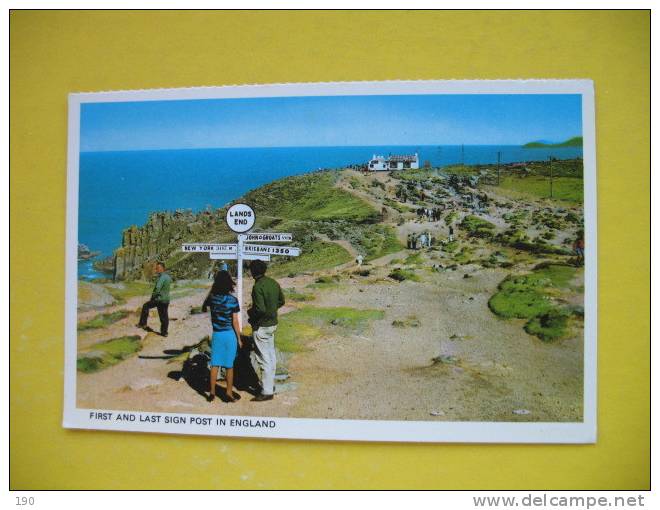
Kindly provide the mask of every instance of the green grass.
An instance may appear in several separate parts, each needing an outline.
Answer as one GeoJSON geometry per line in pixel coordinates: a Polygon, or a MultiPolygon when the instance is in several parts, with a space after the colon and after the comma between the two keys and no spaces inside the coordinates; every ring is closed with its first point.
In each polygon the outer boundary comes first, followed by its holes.
{"type": "Polygon", "coordinates": [[[346,307],[326,308],[321,308],[306,306],[280,317],[279,323],[275,336],[276,347],[282,352],[298,352],[305,349],[305,345],[311,341],[335,334],[343,336],[362,333],[373,320],[381,320],[384,316],[384,312],[377,310],[360,310],[346,307]]]}
{"type": "Polygon", "coordinates": [[[408,270],[399,268],[395,268],[388,276],[393,279],[400,282],[407,280],[418,282],[421,279],[412,270],[408,270]]]}
{"type": "Polygon", "coordinates": [[[98,314],[93,318],[87,321],[78,324],[77,329],[80,331],[103,328],[109,325],[119,321],[129,316],[131,312],[127,310],[119,310],[114,312],[98,314]]]}
{"type": "Polygon", "coordinates": [[[275,276],[294,275],[309,271],[318,271],[331,268],[348,262],[353,259],[350,254],[341,246],[335,243],[316,240],[304,245],[300,256],[296,257],[274,257],[273,261],[270,266],[269,273],[275,276]]]}
{"type": "Polygon", "coordinates": [[[492,236],[496,226],[492,223],[486,220],[473,215],[469,215],[464,217],[460,225],[461,228],[467,231],[468,235],[475,237],[482,237],[486,238],[492,236]]]}
{"type": "Polygon", "coordinates": [[[448,213],[444,219],[446,225],[450,226],[455,220],[458,216],[458,214],[456,211],[452,211],[448,213]]]}
{"type": "Polygon", "coordinates": [[[124,281],[124,282],[113,284],[105,284],[104,286],[109,293],[120,303],[125,303],[129,298],[140,296],[150,295],[153,289],[154,285],[153,283],[141,281],[124,281]]]}
{"type": "Polygon", "coordinates": [[[419,183],[428,181],[433,174],[427,169],[410,169],[406,170],[399,170],[390,172],[390,176],[395,179],[403,181],[419,183]]]}
{"type": "Polygon", "coordinates": [[[402,213],[406,213],[411,211],[412,209],[408,206],[398,202],[389,198],[385,198],[384,203],[386,205],[396,210],[397,212],[402,213]]]}
{"type": "Polygon", "coordinates": [[[409,265],[413,265],[422,264],[424,261],[422,254],[419,252],[410,255],[406,257],[405,261],[404,259],[404,264],[409,265]]]}
{"type": "MultiPolygon", "coordinates": [[[[499,188],[544,198],[550,198],[550,183],[548,177],[536,175],[525,177],[507,176],[501,179],[499,188]]],[[[576,203],[582,203],[583,199],[583,179],[572,177],[557,177],[553,179],[553,199],[576,203]]]]}
{"type": "Polygon", "coordinates": [[[77,369],[82,372],[87,373],[92,373],[112,366],[131,356],[142,349],[142,345],[139,336],[135,335],[133,336],[124,336],[97,343],[84,352],[80,353],[77,360],[77,369]]]}
{"type": "Polygon", "coordinates": [[[553,264],[549,264],[538,267],[531,273],[523,275],[511,275],[503,280],[498,287],[498,291],[489,300],[488,305],[492,312],[503,318],[514,318],[527,319],[525,330],[529,333],[537,336],[546,342],[565,336],[569,314],[561,304],[554,299],[571,290],[571,282],[576,275],[577,269],[573,267],[553,264]]]}
{"type": "Polygon", "coordinates": [[[397,252],[403,249],[403,245],[399,242],[394,229],[388,226],[374,225],[366,229],[363,236],[360,240],[360,243],[366,252],[365,261],[370,261],[379,258],[388,254],[397,252]]]}
{"type": "Polygon", "coordinates": [[[536,336],[545,342],[550,342],[561,338],[566,335],[570,314],[561,310],[551,309],[546,312],[538,316],[531,318],[526,324],[524,329],[529,334],[536,336]]]}
{"type": "Polygon", "coordinates": [[[275,181],[247,194],[244,199],[254,207],[257,215],[275,216],[292,220],[316,221],[341,219],[359,222],[374,222],[378,220],[378,212],[367,203],[349,193],[334,187],[338,173],[334,172],[317,172],[308,174],[286,178],[275,181]]]}
{"type": "Polygon", "coordinates": [[[311,301],[317,298],[313,294],[305,293],[300,292],[293,288],[288,289],[284,289],[285,299],[288,301],[300,302],[311,301]]]}
{"type": "Polygon", "coordinates": [[[393,321],[392,324],[393,327],[398,328],[419,327],[421,324],[420,320],[415,315],[411,315],[403,319],[398,319],[393,321]]]}

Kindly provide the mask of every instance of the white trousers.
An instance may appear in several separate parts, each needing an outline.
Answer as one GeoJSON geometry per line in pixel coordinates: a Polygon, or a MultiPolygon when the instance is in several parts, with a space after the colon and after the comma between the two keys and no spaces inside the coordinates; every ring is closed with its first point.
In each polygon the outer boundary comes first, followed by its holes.
{"type": "Polygon", "coordinates": [[[259,327],[253,334],[256,350],[256,356],[257,362],[261,370],[261,375],[262,393],[265,395],[272,395],[274,392],[274,385],[276,369],[276,354],[274,340],[274,334],[277,326],[271,326],[267,327],[259,327]]]}

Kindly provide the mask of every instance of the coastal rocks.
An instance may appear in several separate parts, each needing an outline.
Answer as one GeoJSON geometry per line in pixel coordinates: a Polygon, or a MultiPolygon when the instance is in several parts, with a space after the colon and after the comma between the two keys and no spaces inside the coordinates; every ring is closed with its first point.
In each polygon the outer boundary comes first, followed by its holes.
{"type": "Polygon", "coordinates": [[[78,244],[77,256],[78,260],[86,260],[93,259],[101,253],[98,251],[92,251],[84,244],[78,244]]]}
{"type": "MultiPolygon", "coordinates": [[[[205,211],[196,215],[189,210],[178,210],[174,212],[157,212],[150,215],[146,224],[142,227],[132,226],[123,231],[121,247],[115,250],[112,261],[114,280],[130,280],[150,277],[153,263],[158,260],[169,261],[177,255],[182,242],[217,237],[218,227],[222,224],[221,211],[205,211]]],[[[208,257],[202,257],[199,261],[195,259],[193,264],[185,264],[186,269],[172,268],[175,276],[181,278],[203,274],[209,264],[208,257]]],[[[192,254],[193,258],[198,254],[192,254]]]]}
{"type": "Polygon", "coordinates": [[[78,310],[83,311],[89,310],[112,305],[116,302],[115,298],[101,285],[83,281],[78,281],[78,310]]]}

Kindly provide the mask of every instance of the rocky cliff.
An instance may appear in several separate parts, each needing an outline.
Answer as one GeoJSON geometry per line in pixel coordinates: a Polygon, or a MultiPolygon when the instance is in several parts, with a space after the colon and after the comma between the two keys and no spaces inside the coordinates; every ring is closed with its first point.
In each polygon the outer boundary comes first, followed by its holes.
{"type": "Polygon", "coordinates": [[[195,214],[188,210],[178,210],[174,212],[158,212],[151,214],[146,224],[142,227],[132,226],[123,231],[121,247],[114,252],[113,261],[113,279],[118,280],[130,280],[150,277],[155,261],[164,261],[172,275],[178,278],[200,277],[213,265],[206,254],[180,254],[180,245],[185,242],[226,242],[232,237],[224,222],[225,209],[218,210],[208,210],[195,214]],[[186,263],[182,264],[184,258],[186,263]]]}

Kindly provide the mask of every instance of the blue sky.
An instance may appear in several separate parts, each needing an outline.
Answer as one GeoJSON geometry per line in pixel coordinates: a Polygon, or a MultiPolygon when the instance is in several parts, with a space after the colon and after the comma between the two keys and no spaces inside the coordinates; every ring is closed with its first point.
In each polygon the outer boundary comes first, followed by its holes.
{"type": "Polygon", "coordinates": [[[582,134],[581,95],[486,95],[469,95],[340,96],[277,98],[225,99],[110,103],[86,103],[81,106],[81,151],[91,151],[250,147],[405,145],[518,145],[537,140],[560,141],[582,134]]]}

